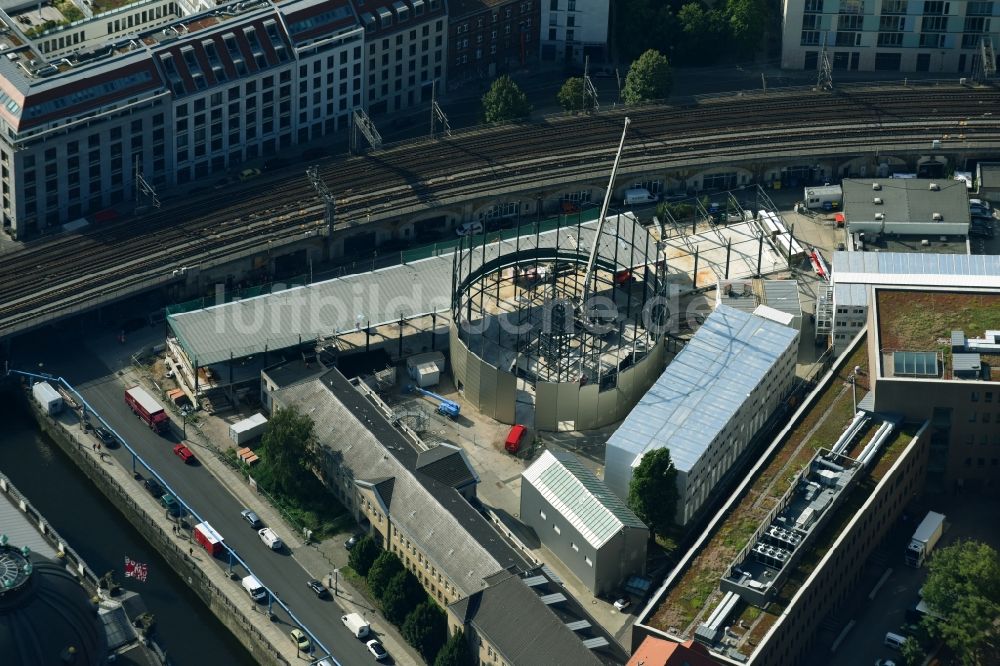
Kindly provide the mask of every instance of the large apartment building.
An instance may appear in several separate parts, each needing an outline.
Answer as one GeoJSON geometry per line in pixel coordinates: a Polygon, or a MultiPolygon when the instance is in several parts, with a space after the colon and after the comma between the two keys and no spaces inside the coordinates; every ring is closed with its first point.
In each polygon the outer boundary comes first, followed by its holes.
{"type": "Polygon", "coordinates": [[[539,36],[539,0],[450,0],[449,5],[448,81],[451,88],[456,88],[471,82],[487,84],[498,76],[537,61],[539,36]]]}
{"type": "Polygon", "coordinates": [[[364,32],[347,0],[289,0],[281,3],[253,0],[205,8],[182,1],[146,0],[98,13],[100,2],[86,4],[94,15],[71,23],[52,6],[53,17],[39,26],[28,27],[36,12],[7,7],[0,17],[6,28],[0,36],[0,117],[4,231],[15,237],[27,237],[133,197],[137,172],[153,186],[184,184],[298,143],[307,142],[347,127],[352,109],[362,106],[364,32]]]}
{"type": "Polygon", "coordinates": [[[430,100],[434,81],[443,88],[446,75],[447,6],[443,0],[352,0],[365,30],[367,73],[367,111],[372,115],[391,113],[430,100]]]}
{"type": "Polygon", "coordinates": [[[992,44],[997,25],[991,23],[1000,9],[995,1],[949,0],[784,0],[781,67],[789,69],[817,70],[821,65],[821,54],[825,46],[832,70],[970,73],[982,72],[984,51],[995,69],[995,56],[992,44]]]}
{"type": "Polygon", "coordinates": [[[541,56],[543,61],[567,62],[582,65],[586,56],[590,57],[593,63],[604,62],[608,55],[607,50],[610,0],[538,0],[541,4],[541,56]]]}

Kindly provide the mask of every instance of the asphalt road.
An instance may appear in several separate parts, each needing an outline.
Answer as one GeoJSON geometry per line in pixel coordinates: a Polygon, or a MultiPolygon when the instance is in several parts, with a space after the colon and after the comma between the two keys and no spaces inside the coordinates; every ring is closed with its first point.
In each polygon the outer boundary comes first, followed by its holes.
{"type": "MultiPolygon", "coordinates": [[[[304,583],[314,577],[322,580],[324,572],[306,572],[287,548],[282,552],[271,551],[241,516],[242,504],[202,465],[185,465],[171,450],[180,439],[180,424],[174,424],[171,432],[161,436],[152,432],[124,403],[123,387],[114,373],[80,344],[78,335],[84,331],[63,331],[64,335],[39,336],[15,346],[12,367],[41,370],[66,378],[118,433],[145,459],[196,514],[211,524],[250,567],[261,582],[279,597],[344,666],[375,663],[364,642],[353,637],[340,621],[341,608],[329,599],[319,599],[304,583]]],[[[123,447],[108,450],[127,470],[132,468],[131,454],[123,447]]],[[[285,636],[295,625],[276,603],[273,608],[285,636]]],[[[267,604],[256,604],[260,623],[267,622],[267,604]]],[[[188,444],[197,457],[209,454],[196,446],[188,444]]],[[[192,541],[197,557],[210,557],[192,541]]],[[[228,559],[216,558],[221,569],[227,567],[228,559]]],[[[285,526],[273,526],[279,536],[284,536],[285,526]]],[[[243,568],[237,564],[233,567],[243,576],[243,568]]],[[[252,601],[246,596],[248,610],[252,601]]],[[[137,467],[144,477],[149,474],[137,467]]]]}

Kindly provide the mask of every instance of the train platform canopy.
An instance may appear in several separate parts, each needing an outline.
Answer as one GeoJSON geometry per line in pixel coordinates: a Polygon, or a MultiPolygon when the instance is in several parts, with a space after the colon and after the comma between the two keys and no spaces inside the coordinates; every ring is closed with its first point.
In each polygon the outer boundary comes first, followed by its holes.
{"type": "MultiPolygon", "coordinates": [[[[448,311],[451,303],[453,255],[448,254],[361,274],[347,276],[187,312],[167,315],[169,327],[191,363],[200,367],[287,348],[318,339],[448,311]]],[[[585,259],[589,252],[596,228],[596,220],[578,225],[574,224],[543,232],[472,247],[473,261],[480,263],[479,255],[484,255],[487,261],[505,255],[515,256],[518,250],[540,247],[576,248],[585,259]]],[[[624,246],[651,247],[648,256],[655,256],[655,242],[632,215],[609,216],[601,234],[600,251],[602,257],[614,257],[618,268],[632,268],[645,261],[640,252],[627,250],[624,246]]]]}

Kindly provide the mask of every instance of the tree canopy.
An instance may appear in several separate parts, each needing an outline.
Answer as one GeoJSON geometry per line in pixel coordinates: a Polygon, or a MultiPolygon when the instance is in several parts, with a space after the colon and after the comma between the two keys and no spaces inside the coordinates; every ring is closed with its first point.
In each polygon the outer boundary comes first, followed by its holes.
{"type": "Polygon", "coordinates": [[[627,74],[622,92],[622,99],[627,104],[637,104],[648,101],[666,98],[669,94],[672,86],[672,74],[667,58],[657,51],[649,49],[633,62],[627,74]]]}
{"type": "Polygon", "coordinates": [[[377,600],[381,600],[386,589],[393,578],[396,574],[405,570],[401,562],[397,556],[389,551],[382,551],[371,566],[366,576],[366,581],[372,594],[377,600]]]}
{"type": "Polygon", "coordinates": [[[483,115],[485,122],[490,123],[524,119],[530,115],[532,108],[525,94],[509,76],[505,75],[495,80],[489,89],[482,98],[483,115]]]}
{"type": "Polygon", "coordinates": [[[627,504],[649,528],[652,533],[663,535],[675,522],[675,517],[678,500],[678,493],[676,483],[677,472],[667,448],[660,448],[644,454],[639,464],[635,469],[630,484],[627,504]]]}
{"type": "Polygon", "coordinates": [[[934,552],[929,563],[929,571],[923,590],[923,600],[942,620],[929,615],[922,622],[932,636],[942,640],[966,664],[1000,663],[1000,559],[996,551],[984,543],[973,541],[962,541],[934,552]]]}
{"type": "Polygon", "coordinates": [[[447,642],[439,652],[434,662],[434,666],[473,666],[474,662],[472,653],[462,630],[459,630],[449,638],[447,642]]]}
{"type": "Polygon", "coordinates": [[[261,440],[260,453],[261,462],[256,473],[257,480],[269,489],[286,495],[295,496],[303,474],[312,474],[317,462],[312,418],[302,414],[294,407],[277,409],[268,423],[261,440]]]}
{"type": "Polygon", "coordinates": [[[427,663],[432,663],[447,641],[447,618],[445,612],[433,602],[428,600],[421,603],[407,615],[401,629],[403,638],[419,652],[427,663]]]}
{"type": "Polygon", "coordinates": [[[355,545],[349,553],[348,562],[351,568],[361,576],[366,577],[371,567],[382,551],[370,535],[366,533],[355,545]]]}
{"type": "Polygon", "coordinates": [[[419,582],[411,572],[404,569],[395,574],[388,583],[380,598],[380,602],[385,618],[397,626],[402,624],[409,613],[417,607],[422,601],[426,600],[427,596],[419,582]]]}
{"type": "Polygon", "coordinates": [[[557,100],[564,110],[571,111],[592,110],[594,107],[594,96],[585,90],[584,79],[581,77],[571,77],[566,80],[557,94],[557,100]]]}

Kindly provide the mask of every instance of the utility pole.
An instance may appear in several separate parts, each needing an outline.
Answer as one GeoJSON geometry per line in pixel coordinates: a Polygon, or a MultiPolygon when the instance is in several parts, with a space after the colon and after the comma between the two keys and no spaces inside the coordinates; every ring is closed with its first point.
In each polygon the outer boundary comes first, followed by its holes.
{"type": "Polygon", "coordinates": [[[353,130],[351,133],[351,152],[355,154],[359,152],[359,146],[358,133],[360,132],[367,140],[371,148],[376,151],[382,144],[382,139],[375,126],[362,108],[356,108],[353,112],[353,130]]]}
{"type": "Polygon", "coordinates": [[[827,41],[829,33],[825,33],[824,36],[822,49],[819,58],[819,69],[816,86],[818,90],[832,90],[833,86],[832,71],[832,67],[827,49],[827,41]]]}
{"type": "Polygon", "coordinates": [[[582,94],[582,107],[584,111],[589,111],[587,104],[587,96],[590,95],[593,100],[593,111],[599,110],[599,106],[597,100],[597,92],[589,75],[589,56],[585,56],[585,65],[583,79],[582,94]]]}
{"type": "MultiPolygon", "coordinates": [[[[325,208],[325,220],[328,230],[328,234],[332,235],[335,218],[335,211],[336,205],[334,196],[320,176],[316,164],[307,168],[306,173],[308,179],[324,204],[325,208]]],[[[311,262],[310,264],[310,273],[311,271],[311,262]]]]}
{"type": "Polygon", "coordinates": [[[764,72],[761,72],[762,84],[763,90],[763,94],[766,95],[766,78],[764,72]]]}
{"type": "Polygon", "coordinates": [[[161,203],[155,190],[151,184],[146,181],[142,175],[139,165],[141,158],[137,155],[134,162],[135,186],[135,193],[136,203],[135,212],[137,213],[144,207],[142,196],[149,196],[152,207],[160,208],[161,203]]]}
{"type": "Polygon", "coordinates": [[[451,135],[450,125],[446,116],[436,100],[436,78],[432,83],[431,119],[430,132],[430,136],[434,138],[436,126],[436,121],[440,121],[444,132],[447,136],[451,135]]]}

